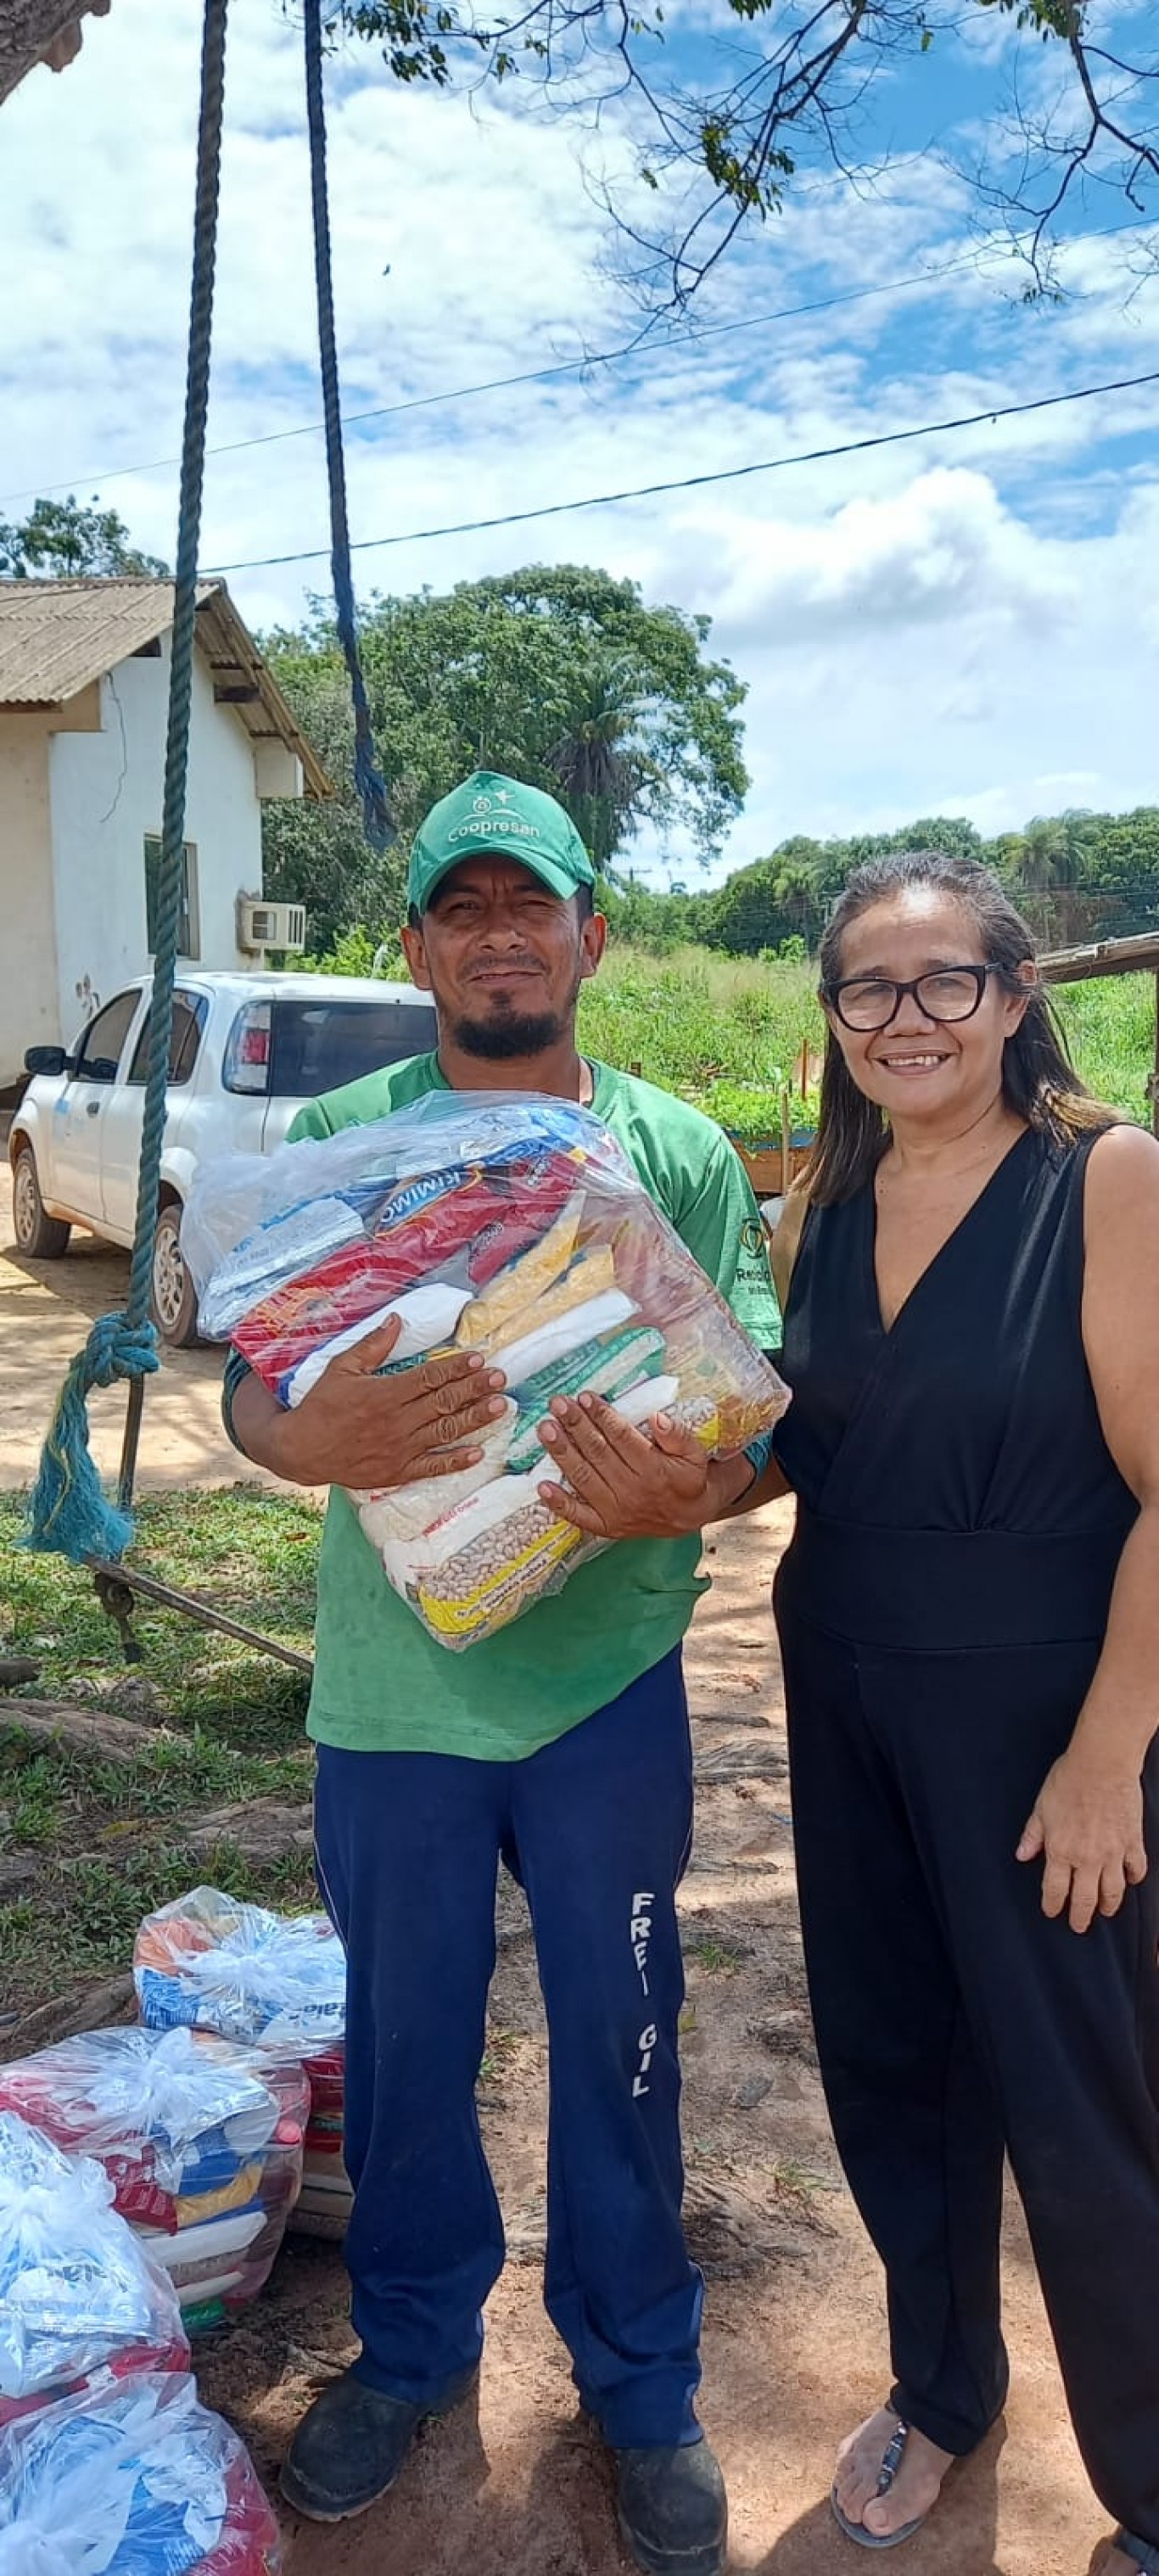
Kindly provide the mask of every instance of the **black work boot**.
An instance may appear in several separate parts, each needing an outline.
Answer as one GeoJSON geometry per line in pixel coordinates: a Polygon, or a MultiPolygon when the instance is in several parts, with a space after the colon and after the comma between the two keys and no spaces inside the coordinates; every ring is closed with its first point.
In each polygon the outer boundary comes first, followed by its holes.
{"type": "Polygon", "coordinates": [[[347,2371],[324,2388],[297,2427],[279,2478],[282,2494],[295,2511],[313,2521],[336,2523],[364,2512],[394,2485],[419,2424],[448,2412],[476,2385],[478,2372],[463,2373],[451,2380],[435,2404],[414,2404],[375,2390],[347,2371]]]}
{"type": "Polygon", "coordinates": [[[691,2446],[612,2449],[620,2530],[638,2566],[650,2576],[721,2576],[727,2561],[727,2499],[720,2466],[704,2437],[691,2446]]]}

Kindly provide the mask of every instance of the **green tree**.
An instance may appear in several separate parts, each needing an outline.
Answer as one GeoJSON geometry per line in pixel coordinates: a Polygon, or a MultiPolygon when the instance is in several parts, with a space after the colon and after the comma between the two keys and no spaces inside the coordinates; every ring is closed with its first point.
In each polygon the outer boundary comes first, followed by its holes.
{"type": "Polygon", "coordinates": [[[786,940],[801,940],[809,952],[816,951],[828,909],[856,865],[907,850],[937,849],[978,857],[983,846],[973,825],[961,817],[925,817],[891,832],[820,841],[797,834],[779,845],[771,856],[730,877],[711,900],[710,942],[738,955],[783,950],[786,940]]]}
{"type": "Polygon", "coordinates": [[[623,866],[634,835],[646,826],[664,845],[678,834],[707,859],[716,854],[746,792],[739,716],[746,690],[730,667],[707,653],[711,621],[645,603],[638,586],[595,569],[534,567],[433,595],[373,599],[362,622],[362,655],[378,748],[399,829],[399,842],[382,860],[366,850],[352,784],[352,731],[347,685],[331,622],[318,608],[303,631],[275,631],[263,644],[271,668],[339,786],[329,809],[268,808],[265,819],[266,885],[270,893],[307,902],[313,946],[324,948],[356,920],[381,936],[398,917],[409,838],[430,804],[476,766],[493,767],[559,794],[605,871],[623,866]]]}
{"type": "Polygon", "coordinates": [[[71,494],[65,501],[39,498],[23,523],[0,522],[0,576],[9,578],[132,575],[165,576],[169,569],[164,562],[133,547],[128,529],[115,510],[101,510],[96,499],[84,507],[71,494]]]}
{"type": "Polygon", "coordinates": [[[1006,878],[1044,947],[1061,947],[1154,929],[1159,918],[1159,809],[1141,808],[1120,817],[1071,808],[1056,817],[1034,817],[1021,832],[993,845],[994,861],[1006,878]]]}

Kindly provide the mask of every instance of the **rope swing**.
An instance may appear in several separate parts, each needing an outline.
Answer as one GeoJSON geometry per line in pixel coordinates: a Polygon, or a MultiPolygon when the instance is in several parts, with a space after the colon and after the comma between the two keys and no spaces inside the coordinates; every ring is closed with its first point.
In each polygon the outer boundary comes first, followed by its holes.
{"type": "MultiPolygon", "coordinates": [[[[156,939],[135,1230],[126,1307],[99,1319],[65,1374],[29,1501],[24,1545],[92,1568],[103,1603],[120,1622],[127,1646],[132,1576],[117,1574],[134,1534],[133,1499],[146,1377],[159,1368],[158,1336],[151,1315],[152,1266],[160,1184],[181,901],[183,847],[218,222],[227,0],[205,0],[185,412],[181,466],[156,939]],[[127,1380],[129,1399],[116,1500],[106,1494],[91,1456],[87,1407],[90,1392],[127,1380]]],[[[379,850],[394,837],[384,782],[376,762],[369,709],[359,653],[347,514],[333,302],[322,73],[321,0],[305,0],[305,57],[315,264],[337,631],[349,674],[354,706],[356,779],[367,838],[379,850]]],[[[139,1588],[214,1624],[222,1624],[204,1605],[141,1577],[139,1588]]],[[[252,1642],[304,1663],[251,1631],[234,1628],[252,1642]]]]}

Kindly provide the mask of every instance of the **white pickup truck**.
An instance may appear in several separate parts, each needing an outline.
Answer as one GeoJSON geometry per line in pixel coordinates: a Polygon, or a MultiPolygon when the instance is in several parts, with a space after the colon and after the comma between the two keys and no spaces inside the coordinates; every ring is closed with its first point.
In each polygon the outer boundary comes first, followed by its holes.
{"type": "MultiPolygon", "coordinates": [[[[175,996],[167,1109],[153,1268],[153,1312],[163,1340],[179,1348],[196,1340],[196,1301],[178,1244],[182,1211],[199,1162],[228,1151],[271,1151],[281,1143],[301,1102],[436,1044],[435,1014],[429,999],[410,986],[375,980],[287,973],[215,973],[184,969],[175,996]]],[[[152,980],[143,976],[102,1007],[69,1050],[43,1046],[27,1051],[28,1087],[14,1115],[9,1139],[16,1243],[24,1256],[44,1260],[65,1254],[74,1225],[128,1248],[134,1235],[152,980]]]]}

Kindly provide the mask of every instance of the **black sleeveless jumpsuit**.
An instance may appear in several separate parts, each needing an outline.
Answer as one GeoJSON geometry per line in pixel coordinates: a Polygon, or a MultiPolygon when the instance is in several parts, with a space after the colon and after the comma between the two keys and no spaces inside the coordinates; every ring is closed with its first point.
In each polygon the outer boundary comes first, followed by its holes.
{"type": "Polygon", "coordinates": [[[1138,1509],[1104,1442],[1082,1342],[1083,1192],[1090,1139],[1060,1155],[1031,1131],[1022,1135],[885,1332],[875,1284],[873,1187],[807,1216],[787,1305],[783,1369],[795,1397],[777,1434],[777,1455],[798,1496],[798,1525],[774,1589],[787,1686],[800,1900],[821,2067],[838,2148],[862,2216],[886,2266],[897,2410],[943,2448],[968,2453],[1002,2408],[1008,2376],[999,2318],[998,2245],[1004,2146],[1023,2200],[1078,2440],[1098,2497],[1134,2536],[1159,2543],[1159,1787],[1154,1746],[1148,1762],[1148,1881],[1083,1936],[1041,1914],[1041,1863],[1018,1865],[1013,1853],[1048,1768],[1066,1747],[1099,1658],[1117,1563],[1138,1509]]]}

